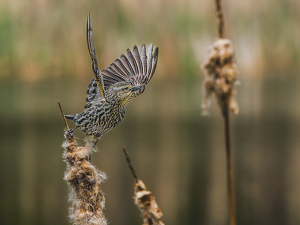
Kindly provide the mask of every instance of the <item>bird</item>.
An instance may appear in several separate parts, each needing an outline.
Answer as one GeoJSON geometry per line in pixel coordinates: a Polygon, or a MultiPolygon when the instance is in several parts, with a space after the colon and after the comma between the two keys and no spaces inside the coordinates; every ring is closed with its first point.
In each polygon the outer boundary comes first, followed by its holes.
{"type": "Polygon", "coordinates": [[[146,45],[142,44],[140,52],[135,44],[132,53],[128,48],[125,55],[123,54],[105,69],[101,71],[99,71],[94,42],[91,18],[90,13],[87,18],[87,28],[86,32],[88,49],[92,62],[92,68],[95,76],[88,85],[86,103],[84,111],[78,114],[72,115],[65,115],[66,118],[74,121],[76,125],[75,127],[67,131],[67,136],[72,137],[75,129],[79,128],[82,131],[87,135],[93,137],[94,146],[97,142],[105,133],[106,133],[118,125],[125,118],[125,106],[136,97],[144,92],[145,86],[152,78],[156,69],[158,58],[158,47],[156,47],[153,53],[153,44],[149,45],[146,52],[146,45]]]}

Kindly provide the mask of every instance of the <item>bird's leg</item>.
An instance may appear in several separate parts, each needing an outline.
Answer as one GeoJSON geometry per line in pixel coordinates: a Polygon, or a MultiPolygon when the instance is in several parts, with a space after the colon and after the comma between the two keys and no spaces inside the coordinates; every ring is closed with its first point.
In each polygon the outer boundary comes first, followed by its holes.
{"type": "Polygon", "coordinates": [[[76,126],[73,128],[68,130],[65,135],[67,135],[65,136],[69,139],[73,138],[74,133],[75,129],[79,127],[80,126],[76,126]]]}
{"type": "MultiPolygon", "coordinates": [[[[92,139],[93,144],[93,148],[95,148],[98,141],[100,137],[96,136],[93,136],[93,141],[92,139]]],[[[91,160],[91,154],[89,154],[88,159],[89,163],[91,160]]]]}
{"type": "Polygon", "coordinates": [[[99,137],[97,136],[93,136],[93,145],[94,143],[93,147],[95,147],[99,139],[99,137]]]}

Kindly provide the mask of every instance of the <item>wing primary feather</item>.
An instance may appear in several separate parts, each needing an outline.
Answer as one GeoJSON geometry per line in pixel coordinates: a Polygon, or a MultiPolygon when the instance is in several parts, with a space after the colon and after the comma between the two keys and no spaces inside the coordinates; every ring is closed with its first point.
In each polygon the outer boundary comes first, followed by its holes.
{"type": "Polygon", "coordinates": [[[150,81],[153,76],[156,69],[158,58],[158,47],[157,47],[154,52],[153,56],[152,65],[151,71],[148,77],[147,83],[150,81]]]}
{"type": "Polygon", "coordinates": [[[143,73],[143,69],[142,69],[143,67],[141,58],[138,47],[135,45],[133,48],[133,57],[134,57],[137,64],[138,68],[137,74],[141,74],[143,73]]]}
{"type": "Polygon", "coordinates": [[[130,73],[129,77],[130,76],[131,77],[135,75],[135,73],[128,58],[129,57],[131,61],[133,57],[131,59],[130,54],[132,57],[131,51],[128,49],[127,48],[126,57],[124,54],[121,56],[124,56],[120,58],[124,65],[127,66],[128,70],[130,73]]]}
{"type": "Polygon", "coordinates": [[[117,80],[119,81],[123,81],[123,77],[117,72],[114,70],[112,64],[104,71],[108,71],[106,72],[108,73],[117,80]]]}
{"type": "Polygon", "coordinates": [[[153,45],[152,43],[148,46],[147,55],[147,73],[145,75],[148,77],[151,71],[152,66],[153,50],[153,45]]]}
{"type": "Polygon", "coordinates": [[[131,77],[128,75],[128,72],[126,68],[123,64],[120,59],[116,59],[113,64],[115,64],[116,67],[124,77],[125,80],[127,80],[131,77]]]}
{"type": "Polygon", "coordinates": [[[141,52],[140,53],[141,57],[142,69],[141,74],[144,74],[145,75],[147,71],[147,59],[146,52],[146,48],[145,44],[142,44],[141,48],[141,52]]]}
{"type": "Polygon", "coordinates": [[[110,65],[113,70],[116,71],[116,72],[123,81],[126,81],[126,77],[127,77],[124,73],[121,68],[120,68],[114,63],[113,63],[110,65]]]}
{"type": "Polygon", "coordinates": [[[126,55],[130,66],[131,66],[132,75],[134,76],[139,74],[138,67],[137,68],[137,63],[132,53],[128,48],[127,50],[126,55]]]}
{"type": "Polygon", "coordinates": [[[87,31],[86,29],[87,42],[89,53],[92,61],[92,65],[93,71],[95,75],[96,81],[98,85],[99,90],[102,96],[105,98],[104,87],[103,77],[101,73],[98,68],[98,64],[96,54],[94,43],[91,18],[90,14],[90,12],[87,19],[87,31]]]}
{"type": "Polygon", "coordinates": [[[113,76],[113,75],[110,71],[106,70],[102,72],[104,73],[102,74],[105,74],[106,75],[104,79],[105,80],[110,80],[116,82],[120,81],[119,80],[113,76]]]}
{"type": "Polygon", "coordinates": [[[136,45],[133,47],[133,54],[135,61],[137,65],[137,67],[136,74],[142,74],[142,64],[138,48],[136,45]]]}
{"type": "Polygon", "coordinates": [[[125,55],[123,53],[120,58],[121,65],[125,72],[126,72],[128,79],[130,79],[131,75],[130,71],[129,73],[130,69],[128,63],[128,61],[125,55]]]}

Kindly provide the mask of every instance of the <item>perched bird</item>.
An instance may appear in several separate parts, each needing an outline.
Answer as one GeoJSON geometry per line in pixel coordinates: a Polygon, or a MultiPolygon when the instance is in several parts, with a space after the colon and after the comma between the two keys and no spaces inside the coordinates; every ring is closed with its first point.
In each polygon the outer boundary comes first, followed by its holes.
{"type": "Polygon", "coordinates": [[[85,134],[94,136],[94,144],[96,144],[99,138],[104,134],[118,125],[123,119],[125,115],[125,106],[138,95],[144,92],[146,84],[151,80],[156,68],[158,57],[158,49],[157,47],[153,53],[153,44],[149,45],[147,52],[145,44],[142,45],[139,53],[138,48],[134,45],[132,53],[128,48],[125,56],[122,54],[120,58],[115,60],[109,67],[100,72],[98,68],[98,64],[95,50],[90,13],[87,20],[87,42],[89,51],[92,61],[92,66],[95,76],[91,81],[88,87],[86,100],[87,104],[84,106],[85,110],[81,113],[74,115],[66,115],[66,119],[72,119],[77,124],[74,128],[69,130],[67,134],[72,136],[75,129],[80,128],[85,134]]]}

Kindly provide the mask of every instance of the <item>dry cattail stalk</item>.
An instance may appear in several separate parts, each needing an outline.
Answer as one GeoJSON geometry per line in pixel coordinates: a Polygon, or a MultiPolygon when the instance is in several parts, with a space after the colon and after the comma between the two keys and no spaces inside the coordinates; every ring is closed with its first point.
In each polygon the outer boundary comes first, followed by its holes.
{"type": "Polygon", "coordinates": [[[225,124],[225,137],[227,176],[227,186],[229,205],[230,221],[230,225],[236,225],[235,216],[235,205],[234,194],[233,175],[232,156],[230,140],[229,117],[229,109],[235,114],[237,114],[239,110],[237,102],[234,96],[235,92],[235,83],[237,79],[237,75],[236,64],[234,61],[234,53],[232,44],[230,40],[226,39],[218,39],[214,44],[212,48],[209,53],[208,57],[205,61],[202,66],[205,76],[203,83],[203,88],[204,96],[202,104],[203,109],[205,114],[212,94],[214,92],[216,96],[221,109],[225,124]]]}
{"type": "MultiPolygon", "coordinates": [[[[69,186],[70,193],[69,196],[69,200],[72,204],[69,210],[69,216],[73,223],[77,225],[81,224],[94,225],[108,225],[104,215],[103,210],[105,206],[105,199],[103,193],[100,188],[101,183],[106,180],[106,174],[103,172],[96,169],[88,160],[90,154],[94,151],[93,145],[87,141],[84,147],[79,147],[74,137],[68,137],[65,135],[66,139],[63,145],[64,150],[63,158],[67,165],[64,179],[66,180],[69,186]]],[[[63,111],[62,116],[64,117],[63,111]]]]}
{"type": "Polygon", "coordinates": [[[156,202],[155,198],[152,194],[152,192],[147,190],[145,185],[142,180],[137,180],[139,181],[134,184],[134,191],[135,195],[134,197],[134,201],[137,206],[142,214],[143,221],[143,225],[164,225],[164,223],[159,220],[162,216],[162,212],[156,202]]]}
{"type": "Polygon", "coordinates": [[[234,190],[233,177],[232,152],[230,138],[230,127],[229,118],[230,120],[229,109],[236,115],[239,111],[238,105],[234,96],[235,94],[235,85],[237,78],[237,71],[234,56],[233,44],[229,39],[225,39],[224,18],[221,4],[221,0],[215,0],[218,32],[219,37],[211,48],[208,56],[202,65],[202,68],[205,75],[203,83],[203,88],[204,96],[202,104],[202,108],[204,109],[204,113],[207,113],[207,109],[212,93],[215,93],[224,118],[225,138],[226,160],[227,187],[228,201],[230,225],[235,225],[236,223],[234,190]]]}
{"type": "Polygon", "coordinates": [[[155,198],[150,190],[149,192],[142,180],[138,179],[138,178],[132,165],[125,147],[123,147],[123,151],[125,155],[128,165],[135,179],[134,190],[134,203],[136,204],[140,211],[142,215],[143,221],[143,225],[164,225],[163,221],[158,220],[163,216],[162,212],[156,202],[155,198]]]}
{"type": "Polygon", "coordinates": [[[209,105],[212,93],[215,93],[222,111],[223,115],[227,112],[227,108],[233,111],[234,114],[238,114],[239,110],[237,102],[234,96],[235,94],[235,83],[237,79],[237,73],[236,64],[234,58],[234,53],[233,46],[231,41],[227,39],[218,39],[210,49],[209,54],[207,58],[202,65],[203,70],[205,75],[203,82],[203,88],[204,96],[202,104],[202,108],[206,111],[209,105]]]}

